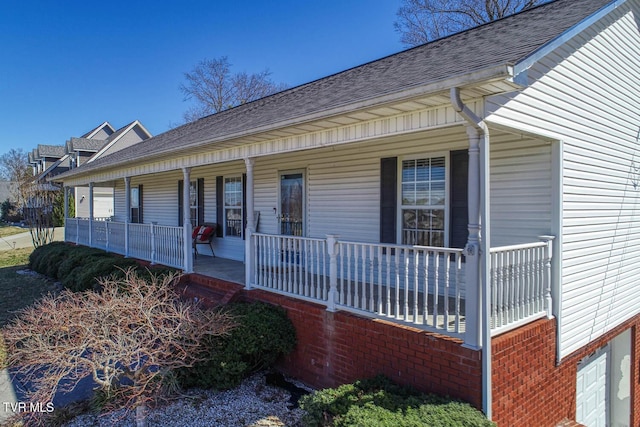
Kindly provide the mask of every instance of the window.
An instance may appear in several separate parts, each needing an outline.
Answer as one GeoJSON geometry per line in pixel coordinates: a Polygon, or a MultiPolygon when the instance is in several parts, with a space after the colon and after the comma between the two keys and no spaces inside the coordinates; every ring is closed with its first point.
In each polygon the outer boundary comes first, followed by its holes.
{"type": "Polygon", "coordinates": [[[130,219],[131,223],[143,223],[142,214],[142,185],[130,187],[130,219]]]}
{"type": "Polygon", "coordinates": [[[401,244],[444,247],[445,243],[446,178],[446,160],[443,156],[439,157],[403,160],[401,168],[401,201],[400,205],[401,239],[401,244]]]}
{"type": "Polygon", "coordinates": [[[199,218],[198,213],[199,206],[198,203],[198,181],[190,181],[189,194],[190,218],[190,222],[193,226],[200,225],[198,219],[199,218]]]}
{"type": "Polygon", "coordinates": [[[224,207],[225,229],[225,236],[242,237],[243,219],[243,192],[242,179],[239,175],[238,177],[224,177],[224,207]]]}

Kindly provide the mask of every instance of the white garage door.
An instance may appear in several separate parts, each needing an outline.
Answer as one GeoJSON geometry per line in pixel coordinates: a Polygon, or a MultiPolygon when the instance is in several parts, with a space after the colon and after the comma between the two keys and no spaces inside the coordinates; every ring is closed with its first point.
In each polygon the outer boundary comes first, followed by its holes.
{"type": "Polygon", "coordinates": [[[606,427],[608,419],[608,391],[609,389],[607,380],[609,347],[605,347],[587,360],[578,366],[577,383],[576,416],[576,421],[588,427],[606,427]]]}
{"type": "Polygon", "coordinates": [[[94,196],[94,218],[102,218],[109,217],[113,215],[113,197],[94,196]]]}

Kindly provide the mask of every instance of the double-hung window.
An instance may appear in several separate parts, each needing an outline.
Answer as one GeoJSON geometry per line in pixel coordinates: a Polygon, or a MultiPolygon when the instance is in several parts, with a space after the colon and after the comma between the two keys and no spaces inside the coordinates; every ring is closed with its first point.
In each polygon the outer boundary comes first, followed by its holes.
{"type": "Polygon", "coordinates": [[[439,157],[421,158],[403,160],[401,166],[401,193],[400,202],[401,244],[442,247],[445,245],[446,191],[446,159],[443,155],[439,157]]]}
{"type": "Polygon", "coordinates": [[[242,237],[243,221],[243,190],[242,179],[241,175],[236,177],[224,177],[224,206],[225,228],[225,236],[242,237]]]}
{"type": "Polygon", "coordinates": [[[199,225],[198,216],[199,218],[198,211],[199,208],[198,203],[198,181],[194,180],[195,181],[190,181],[189,186],[189,195],[190,217],[190,223],[193,225],[199,225]]]}
{"type": "Polygon", "coordinates": [[[130,187],[130,223],[142,223],[142,185],[130,187]]]}

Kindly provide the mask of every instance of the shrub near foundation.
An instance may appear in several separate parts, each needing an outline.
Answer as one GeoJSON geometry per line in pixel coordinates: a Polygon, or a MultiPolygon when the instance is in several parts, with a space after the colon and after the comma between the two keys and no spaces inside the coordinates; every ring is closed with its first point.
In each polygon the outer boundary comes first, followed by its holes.
{"type": "MultiPolygon", "coordinates": [[[[97,290],[99,288],[98,279],[109,276],[116,278],[124,278],[124,270],[135,268],[143,277],[148,278],[149,274],[146,269],[139,266],[135,260],[126,258],[98,249],[81,246],[73,246],[59,241],[34,249],[29,259],[29,266],[34,271],[61,282],[63,286],[75,292],[79,292],[91,289],[97,290]]],[[[168,268],[154,268],[152,272],[156,275],[164,275],[177,270],[168,268]]]]}
{"type": "Polygon", "coordinates": [[[205,337],[206,355],[206,361],[200,363],[191,368],[185,368],[177,371],[177,377],[182,387],[195,387],[225,389],[236,386],[245,378],[255,372],[272,366],[279,357],[292,351],[296,344],[295,329],[284,309],[265,303],[235,303],[228,305],[226,311],[237,322],[237,326],[227,336],[205,337]]]}
{"type": "Polygon", "coordinates": [[[307,412],[303,425],[323,427],[345,427],[349,426],[370,427],[388,426],[392,427],[492,427],[496,426],[480,412],[466,403],[431,394],[421,394],[409,388],[396,385],[385,377],[381,376],[371,379],[358,381],[332,389],[321,390],[302,398],[299,405],[307,412]]]}

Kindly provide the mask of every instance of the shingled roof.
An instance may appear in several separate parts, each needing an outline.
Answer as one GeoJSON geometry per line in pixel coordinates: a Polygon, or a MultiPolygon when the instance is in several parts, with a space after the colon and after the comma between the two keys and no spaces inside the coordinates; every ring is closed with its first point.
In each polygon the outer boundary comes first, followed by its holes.
{"type": "Polygon", "coordinates": [[[57,158],[62,158],[65,154],[65,147],[61,145],[60,146],[56,145],[48,145],[38,144],[35,154],[35,159],[40,159],[46,157],[57,158]]]}
{"type": "Polygon", "coordinates": [[[158,135],[133,146],[92,162],[65,174],[71,176],[173,152],[178,152],[189,146],[196,146],[217,140],[273,128],[313,115],[318,116],[336,109],[366,102],[458,76],[462,76],[493,67],[518,64],[611,2],[611,0],[557,0],[506,18],[446,37],[261,99],[209,116],[158,135]]]}
{"type": "Polygon", "coordinates": [[[80,151],[97,152],[107,142],[104,140],[100,140],[85,138],[71,138],[67,143],[67,152],[76,151],[80,151]]]}

